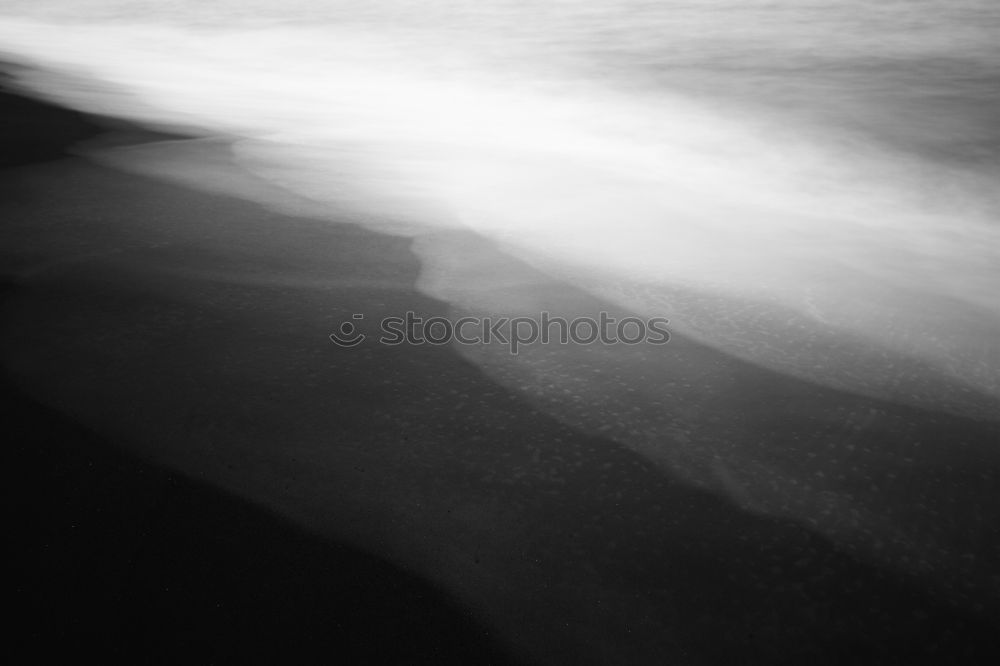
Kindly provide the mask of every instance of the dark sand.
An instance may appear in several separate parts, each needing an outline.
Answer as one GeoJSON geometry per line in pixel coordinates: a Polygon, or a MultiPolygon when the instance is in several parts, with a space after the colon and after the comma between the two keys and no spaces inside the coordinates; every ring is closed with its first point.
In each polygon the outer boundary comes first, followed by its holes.
{"type": "MultiPolygon", "coordinates": [[[[8,625],[10,663],[52,663],[57,660],[95,659],[105,663],[274,663],[331,654],[350,663],[512,663],[512,658],[484,628],[440,589],[378,557],[304,531],[262,507],[125,452],[119,444],[30,397],[9,376],[5,366],[0,381],[10,516],[8,539],[13,556],[7,600],[16,620],[8,625]]],[[[0,211],[26,205],[31,223],[48,227],[45,207],[18,186],[22,173],[11,168],[65,158],[68,145],[97,137],[113,126],[115,143],[172,138],[115,120],[95,118],[0,91],[3,148],[0,175],[0,211]]],[[[11,332],[10,306],[31,294],[30,281],[19,277],[25,250],[34,262],[57,248],[28,242],[4,245],[0,297],[5,332],[11,332]]],[[[88,190],[87,196],[119,196],[113,180],[104,191],[88,190]]],[[[50,192],[57,198],[64,189],[57,177],[50,192]]],[[[75,160],[67,176],[87,166],[75,160]]]]}
{"type": "MultiPolygon", "coordinates": [[[[990,663],[1000,652],[991,617],[974,609],[951,606],[906,576],[863,563],[800,525],[748,514],[722,498],[672,480],[636,453],[565,426],[498,385],[446,346],[336,348],[325,336],[353,312],[365,312],[367,322],[408,310],[447,316],[448,308],[413,289],[419,266],[405,238],[379,235],[356,227],[278,214],[247,202],[129,175],[70,158],[0,171],[0,263],[6,283],[1,338],[9,425],[15,549],[25,557],[15,576],[20,660],[51,653],[116,661],[301,661],[310,656],[353,663],[486,663],[517,654],[539,663],[990,663]]],[[[40,161],[56,154],[46,147],[23,161],[40,161]]],[[[78,123],[80,117],[55,115],[47,123],[78,123]]]]}

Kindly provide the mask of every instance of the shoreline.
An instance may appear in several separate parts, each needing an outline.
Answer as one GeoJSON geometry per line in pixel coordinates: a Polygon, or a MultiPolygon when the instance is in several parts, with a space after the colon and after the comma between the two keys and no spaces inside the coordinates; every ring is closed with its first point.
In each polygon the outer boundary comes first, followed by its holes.
{"type": "MultiPolygon", "coordinates": [[[[937,644],[939,657],[968,652],[1000,654],[987,622],[977,616],[945,607],[907,579],[860,562],[798,525],[748,514],[722,498],[679,484],[626,448],[559,423],[485,376],[481,370],[448,348],[336,350],[325,338],[347,312],[365,312],[370,320],[403,307],[446,316],[448,306],[415,290],[419,264],[407,239],[262,209],[259,205],[107,169],[75,158],[3,172],[16,196],[3,203],[11,233],[2,258],[24,276],[5,299],[4,366],[64,411],[130,452],[128,457],[159,461],[190,479],[177,515],[155,534],[167,560],[184,560],[180,574],[232,571],[234,595],[252,595],[256,580],[232,561],[248,531],[265,548],[278,547],[295,529],[273,518],[274,512],[318,534],[379,555],[347,578],[395,579],[374,561],[392,560],[435,581],[415,597],[433,597],[424,590],[445,588],[492,630],[457,629],[486,655],[493,638],[544,663],[643,662],[683,655],[699,662],[836,663],[845,644],[860,649],[859,663],[918,655],[937,644]],[[222,562],[207,563],[198,537],[213,533],[235,513],[247,531],[227,539],[222,562]],[[193,520],[188,546],[175,551],[170,535],[193,520]],[[776,614],[775,595],[802,610],[776,614]]],[[[103,515],[122,501],[114,487],[137,488],[157,465],[130,463],[114,484],[99,474],[82,485],[105,490],[93,511],[103,515]]],[[[421,583],[401,579],[375,600],[371,616],[403,631],[414,596],[394,596],[391,590],[421,583]]],[[[319,553],[299,580],[305,595],[331,553],[318,545],[319,553]]],[[[287,564],[263,576],[275,590],[300,556],[284,550],[287,564]]],[[[114,518],[98,517],[92,544],[120,532],[114,518]]],[[[53,496],[81,497],[72,480],[51,480],[53,496]]],[[[287,604],[278,589],[254,619],[266,632],[269,603],[287,604]]],[[[19,513],[40,517],[27,481],[19,513]]],[[[146,526],[162,505],[156,498],[134,520],[146,526]]],[[[63,539],[72,533],[72,511],[59,507],[63,539]]],[[[82,461],[69,466],[68,478],[86,473],[82,461]]],[[[377,633],[372,641],[397,642],[377,633]]],[[[447,629],[430,638],[445,641],[447,629]]],[[[70,575],[61,584],[81,584],[70,575]]]]}

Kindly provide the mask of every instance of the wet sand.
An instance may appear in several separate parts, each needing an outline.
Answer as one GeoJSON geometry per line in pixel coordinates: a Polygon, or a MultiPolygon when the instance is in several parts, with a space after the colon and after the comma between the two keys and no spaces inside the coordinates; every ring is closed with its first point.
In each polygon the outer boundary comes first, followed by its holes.
{"type": "MultiPolygon", "coordinates": [[[[44,647],[68,654],[112,654],[129,661],[199,661],[352,653],[352,661],[376,663],[484,663],[514,656],[537,663],[972,663],[1000,655],[989,617],[981,610],[951,606],[902,574],[868,565],[798,524],[749,514],[727,500],[672,479],[646,459],[612,442],[572,429],[500,386],[448,346],[336,348],[326,336],[353,313],[365,313],[364,327],[405,310],[447,317],[449,308],[414,289],[420,267],[407,238],[382,235],[348,224],[275,213],[256,204],[116,171],[73,157],[2,171],[2,267],[7,284],[0,351],[12,386],[5,399],[17,437],[14,458],[16,537],[26,561],[19,594],[26,657],[44,647]]],[[[555,284],[570,301],[583,297],[568,286],[555,284]]]]}

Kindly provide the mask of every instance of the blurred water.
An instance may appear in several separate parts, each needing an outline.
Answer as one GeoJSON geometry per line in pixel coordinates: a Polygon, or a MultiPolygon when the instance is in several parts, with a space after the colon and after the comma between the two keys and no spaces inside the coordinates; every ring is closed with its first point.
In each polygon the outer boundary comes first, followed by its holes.
{"type": "MultiPolygon", "coordinates": [[[[76,70],[116,88],[70,85],[52,78],[28,84],[87,108],[148,120],[193,124],[244,137],[236,152],[256,172],[318,200],[361,211],[376,226],[392,220],[470,227],[502,243],[508,251],[641,313],[670,316],[676,329],[766,366],[836,386],[883,396],[888,366],[839,355],[817,364],[779,330],[790,315],[807,328],[838,334],[923,363],[975,391],[997,397],[998,257],[997,195],[1000,101],[1000,8],[991,0],[879,2],[589,2],[410,2],[387,0],[362,5],[344,2],[7,2],[0,34],[10,54],[76,70]],[[734,301],[764,317],[763,334],[731,326],[734,301]],[[680,286],[699,298],[672,296],[680,286]]],[[[962,399],[918,392],[915,401],[962,410],[962,399]]],[[[451,259],[426,249],[429,273],[446,276],[451,259]]],[[[473,284],[438,288],[451,298],[479,299],[473,284]]]]}

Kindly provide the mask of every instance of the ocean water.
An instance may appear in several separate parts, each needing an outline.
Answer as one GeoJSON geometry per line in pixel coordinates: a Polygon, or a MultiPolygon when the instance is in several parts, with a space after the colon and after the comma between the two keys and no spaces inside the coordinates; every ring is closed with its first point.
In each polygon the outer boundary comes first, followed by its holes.
{"type": "MultiPolygon", "coordinates": [[[[316,200],[357,209],[375,226],[397,221],[473,229],[550,273],[573,280],[637,313],[670,317],[678,330],[760,364],[815,381],[883,396],[887,365],[839,357],[836,363],[813,363],[815,351],[778,349],[728,322],[733,301],[746,305],[766,319],[797,319],[806,327],[832,332],[927,366],[932,386],[940,374],[974,392],[998,398],[996,334],[1000,309],[997,174],[1000,145],[1000,8],[988,0],[753,2],[395,2],[258,2],[246,3],[6,2],[0,36],[8,54],[105,82],[106,88],[36,78],[27,84],[80,106],[145,120],[195,125],[236,136],[236,155],[257,173],[316,200]],[[706,295],[693,301],[662,297],[664,285],[706,295]]],[[[927,389],[900,399],[981,412],[985,408],[927,389]]],[[[431,274],[446,275],[449,260],[425,255],[431,274]]]]}
{"type": "MultiPolygon", "coordinates": [[[[7,59],[48,68],[23,73],[21,85],[74,106],[169,127],[194,128],[226,136],[239,165],[315,204],[310,213],[411,237],[423,267],[419,287],[463,313],[532,315],[545,305],[515,268],[520,265],[569,283],[624,313],[667,317],[676,335],[818,389],[810,402],[735,378],[737,370],[704,366],[674,349],[539,350],[514,357],[502,351],[467,347],[459,351],[491,375],[575,426],[600,433],[644,455],[678,477],[725,493],[750,511],[796,520],[879,561],[978,588],[995,602],[1000,596],[995,568],[956,545],[968,532],[942,532],[942,522],[885,511],[955,491],[943,475],[918,492],[885,482],[905,460],[944,465],[948,457],[947,427],[934,432],[942,448],[927,456],[906,448],[928,435],[899,405],[996,422],[1000,400],[1000,7],[996,0],[708,0],[384,1],[376,2],[142,2],[7,0],[0,10],[0,50],[7,59]],[[485,238],[513,261],[492,271],[466,256],[463,233],[485,238]]],[[[184,160],[142,147],[92,156],[126,168],[185,179],[184,160]]],[[[992,514],[980,504],[996,458],[977,449],[993,466],[962,488],[975,521],[992,514]]],[[[226,191],[227,184],[199,171],[197,185],[226,191]]]]}

